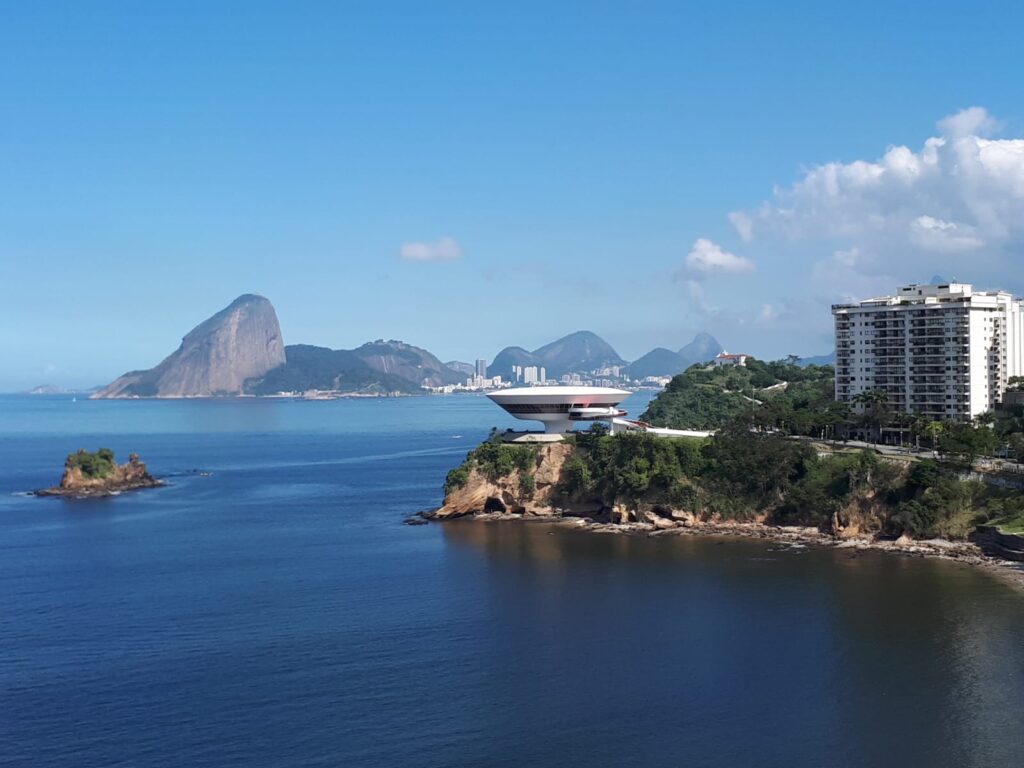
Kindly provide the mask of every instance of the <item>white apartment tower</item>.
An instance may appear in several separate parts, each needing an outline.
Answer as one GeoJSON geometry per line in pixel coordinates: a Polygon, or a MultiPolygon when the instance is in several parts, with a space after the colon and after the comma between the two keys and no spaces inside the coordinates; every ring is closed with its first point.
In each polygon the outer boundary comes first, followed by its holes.
{"type": "Polygon", "coordinates": [[[992,409],[1001,398],[1010,377],[1024,375],[1024,313],[1021,300],[1004,291],[976,291],[968,284],[955,283],[938,285],[910,285],[898,289],[896,295],[865,300],[855,304],[833,304],[836,344],[836,400],[853,403],[859,393],[883,389],[888,395],[889,410],[926,415],[931,418],[964,421],[992,409]]]}

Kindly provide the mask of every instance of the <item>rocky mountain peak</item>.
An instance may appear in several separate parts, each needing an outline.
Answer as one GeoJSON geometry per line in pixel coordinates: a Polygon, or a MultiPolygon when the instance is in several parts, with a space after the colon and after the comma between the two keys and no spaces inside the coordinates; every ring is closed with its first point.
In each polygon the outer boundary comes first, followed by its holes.
{"type": "Polygon", "coordinates": [[[152,369],[127,373],[93,396],[99,398],[138,397],[201,397],[241,394],[247,379],[259,377],[285,362],[284,344],[278,320],[272,304],[264,297],[253,294],[244,294],[185,335],[179,348],[152,369]]]}

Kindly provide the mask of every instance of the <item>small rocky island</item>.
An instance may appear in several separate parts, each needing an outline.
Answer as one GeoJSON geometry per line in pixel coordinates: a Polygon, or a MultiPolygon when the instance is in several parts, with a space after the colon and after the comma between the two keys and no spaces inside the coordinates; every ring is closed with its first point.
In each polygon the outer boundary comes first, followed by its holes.
{"type": "Polygon", "coordinates": [[[124,491],[158,487],[165,484],[148,473],[146,466],[135,453],[130,454],[128,463],[117,465],[113,451],[107,448],[102,448],[94,453],[81,449],[67,456],[60,484],[56,487],[36,491],[36,496],[59,496],[73,498],[93,498],[115,495],[124,491]]]}

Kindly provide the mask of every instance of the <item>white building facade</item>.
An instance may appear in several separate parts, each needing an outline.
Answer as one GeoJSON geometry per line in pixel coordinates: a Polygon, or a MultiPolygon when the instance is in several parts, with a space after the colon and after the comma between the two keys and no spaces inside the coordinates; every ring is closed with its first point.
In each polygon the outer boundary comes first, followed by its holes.
{"type": "Polygon", "coordinates": [[[922,415],[939,420],[965,421],[994,408],[1001,398],[1010,377],[1024,375],[1024,309],[1021,301],[1005,291],[978,291],[968,284],[955,283],[936,285],[910,285],[898,289],[896,295],[832,306],[835,323],[836,351],[836,400],[854,403],[860,393],[881,389],[888,394],[888,410],[922,415]]]}

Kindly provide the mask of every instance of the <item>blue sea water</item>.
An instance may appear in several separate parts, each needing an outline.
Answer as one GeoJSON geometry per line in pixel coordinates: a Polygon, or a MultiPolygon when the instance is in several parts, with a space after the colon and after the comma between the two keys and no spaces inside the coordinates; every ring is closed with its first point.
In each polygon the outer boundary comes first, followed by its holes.
{"type": "Polygon", "coordinates": [[[67,397],[0,397],[0,765],[33,766],[1024,766],[1024,596],[984,572],[953,563],[829,550],[784,550],[762,542],[604,536],[537,525],[463,522],[409,528],[402,518],[439,502],[445,472],[505,417],[482,396],[315,402],[276,400],[73,402],[67,397]],[[66,452],[102,446],[139,454],[169,486],[102,500],[38,499],[22,492],[56,483],[66,452]]]}

